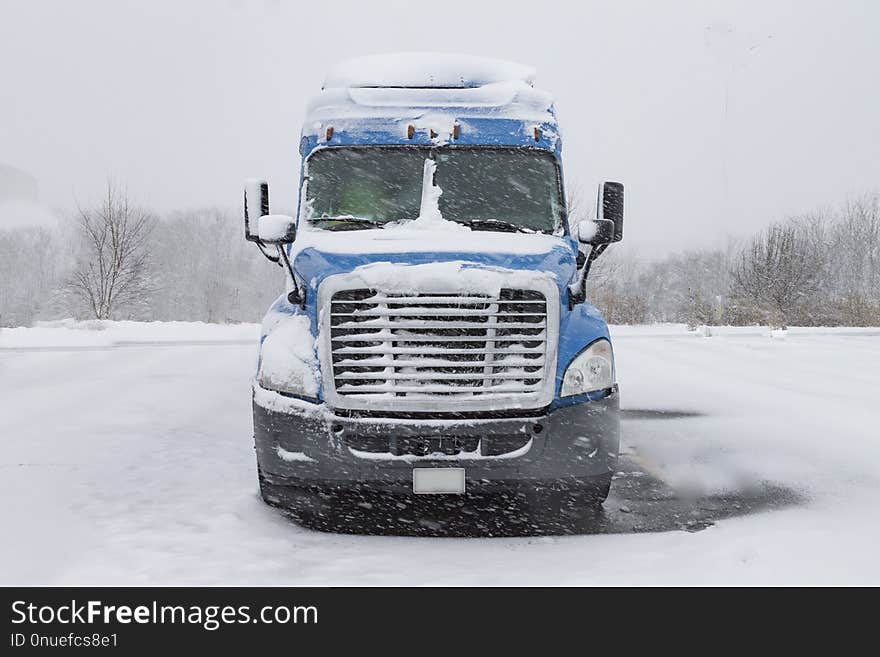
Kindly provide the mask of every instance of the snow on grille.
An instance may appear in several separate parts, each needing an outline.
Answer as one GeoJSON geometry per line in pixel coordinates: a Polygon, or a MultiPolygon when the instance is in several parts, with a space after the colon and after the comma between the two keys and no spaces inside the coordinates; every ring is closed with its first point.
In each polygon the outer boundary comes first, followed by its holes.
{"type": "Polygon", "coordinates": [[[547,375],[547,301],[540,291],[502,288],[497,295],[421,294],[385,293],[372,289],[337,290],[330,302],[330,333],[333,383],[338,400],[345,406],[347,401],[383,399],[393,403],[401,398],[436,400],[430,407],[454,410],[461,399],[530,398],[540,394],[547,375]]]}

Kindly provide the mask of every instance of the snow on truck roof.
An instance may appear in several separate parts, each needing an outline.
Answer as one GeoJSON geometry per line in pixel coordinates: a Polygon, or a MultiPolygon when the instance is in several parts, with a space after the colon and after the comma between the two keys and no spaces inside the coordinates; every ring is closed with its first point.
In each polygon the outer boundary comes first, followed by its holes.
{"type": "Polygon", "coordinates": [[[516,144],[522,142],[557,151],[558,137],[552,95],[534,87],[535,71],[532,67],[496,59],[439,53],[399,53],[369,56],[342,62],[330,71],[319,94],[308,103],[301,149],[304,155],[320,145],[355,143],[445,143],[454,137],[464,143],[516,144]]]}
{"type": "Polygon", "coordinates": [[[535,78],[535,68],[511,62],[489,58],[447,53],[414,52],[374,55],[348,60],[340,63],[330,71],[324,81],[323,88],[377,87],[419,88],[472,88],[500,82],[520,81],[532,85],[535,78]]]}

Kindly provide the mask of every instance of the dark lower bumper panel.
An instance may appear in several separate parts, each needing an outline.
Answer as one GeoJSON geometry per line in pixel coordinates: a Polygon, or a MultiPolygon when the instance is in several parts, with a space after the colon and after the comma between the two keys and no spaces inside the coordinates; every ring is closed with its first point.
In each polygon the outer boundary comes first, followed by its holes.
{"type": "Polygon", "coordinates": [[[259,467],[266,480],[275,485],[314,486],[343,489],[365,488],[404,492],[411,491],[413,467],[465,467],[468,491],[515,488],[527,483],[573,489],[615,472],[619,447],[619,400],[616,392],[603,399],[560,408],[539,417],[449,420],[412,420],[371,417],[350,418],[338,416],[321,406],[299,403],[271,410],[254,401],[255,444],[259,467]]]}

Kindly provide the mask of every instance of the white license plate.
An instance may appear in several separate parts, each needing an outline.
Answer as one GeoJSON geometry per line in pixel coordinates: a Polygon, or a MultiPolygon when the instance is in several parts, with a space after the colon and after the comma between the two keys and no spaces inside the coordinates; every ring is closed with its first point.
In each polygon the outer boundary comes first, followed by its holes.
{"type": "Polygon", "coordinates": [[[413,491],[417,494],[463,494],[465,490],[465,468],[414,468],[413,473],[413,491]]]}

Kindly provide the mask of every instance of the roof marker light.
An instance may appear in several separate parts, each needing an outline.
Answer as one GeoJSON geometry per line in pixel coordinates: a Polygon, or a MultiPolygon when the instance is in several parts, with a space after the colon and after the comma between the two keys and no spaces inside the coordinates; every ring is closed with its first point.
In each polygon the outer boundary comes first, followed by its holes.
{"type": "Polygon", "coordinates": [[[414,135],[414,126],[410,123],[407,128],[407,137],[408,139],[412,139],[414,135]]]}
{"type": "Polygon", "coordinates": [[[540,141],[541,134],[540,129],[536,126],[534,129],[533,133],[534,135],[534,139],[536,142],[540,141]]]}
{"type": "Polygon", "coordinates": [[[460,126],[457,122],[453,126],[453,139],[457,140],[459,138],[460,126]]]}
{"type": "Polygon", "coordinates": [[[325,141],[329,142],[331,140],[334,130],[332,126],[328,126],[330,127],[327,127],[325,137],[326,137],[325,141]]]}

